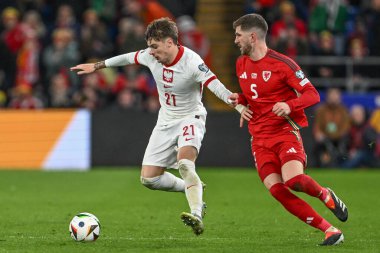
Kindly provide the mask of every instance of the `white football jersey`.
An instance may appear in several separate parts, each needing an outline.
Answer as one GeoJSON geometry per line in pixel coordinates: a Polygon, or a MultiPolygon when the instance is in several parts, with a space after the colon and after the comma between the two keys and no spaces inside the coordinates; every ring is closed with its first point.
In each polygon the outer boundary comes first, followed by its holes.
{"type": "Polygon", "coordinates": [[[203,87],[207,86],[212,81],[217,79],[198,54],[186,47],[180,46],[178,54],[173,62],[169,67],[158,62],[153,56],[149,54],[150,48],[131,53],[125,54],[123,62],[117,61],[111,58],[106,61],[106,66],[114,66],[122,63],[131,64],[139,64],[147,66],[150,70],[156,82],[161,107],[157,123],[160,124],[166,124],[170,121],[194,115],[207,115],[206,110],[201,100],[202,98],[203,87]]]}

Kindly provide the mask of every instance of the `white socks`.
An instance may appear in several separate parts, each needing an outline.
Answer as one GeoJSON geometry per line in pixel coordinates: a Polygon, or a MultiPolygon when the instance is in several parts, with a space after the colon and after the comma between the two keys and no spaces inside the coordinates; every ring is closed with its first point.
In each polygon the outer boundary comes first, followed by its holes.
{"type": "Polygon", "coordinates": [[[203,203],[202,199],[203,191],[201,181],[195,170],[195,163],[190,160],[186,159],[181,159],[178,163],[179,172],[183,179],[185,184],[185,192],[191,211],[191,213],[197,215],[201,217],[203,203]]]}
{"type": "Polygon", "coordinates": [[[163,172],[165,173],[161,175],[156,177],[151,178],[147,178],[141,177],[140,179],[142,184],[148,188],[154,190],[158,190],[174,192],[184,192],[185,190],[185,183],[183,179],[179,178],[168,172],[163,172]]]}

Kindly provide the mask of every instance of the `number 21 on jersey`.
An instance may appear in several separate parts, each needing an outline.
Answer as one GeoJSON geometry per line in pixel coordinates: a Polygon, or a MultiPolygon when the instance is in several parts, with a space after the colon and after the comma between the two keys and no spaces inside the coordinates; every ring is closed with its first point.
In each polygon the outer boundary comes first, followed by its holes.
{"type": "Polygon", "coordinates": [[[165,94],[166,100],[166,104],[169,105],[176,106],[176,96],[174,94],[166,93],[165,94]]]}

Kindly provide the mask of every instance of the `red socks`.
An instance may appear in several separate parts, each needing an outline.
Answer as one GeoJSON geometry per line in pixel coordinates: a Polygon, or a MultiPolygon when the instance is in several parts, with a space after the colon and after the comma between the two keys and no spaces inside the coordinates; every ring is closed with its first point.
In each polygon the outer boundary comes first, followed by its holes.
{"type": "MultiPolygon", "coordinates": [[[[332,225],[324,219],[315,211],[314,211],[312,207],[304,201],[295,195],[282,183],[277,183],[270,188],[270,192],[274,198],[276,198],[284,207],[284,208],[304,222],[324,232],[332,225]]],[[[308,194],[316,197],[320,194],[322,186],[320,186],[313,180],[309,177],[305,175],[306,177],[311,179],[319,188],[308,187],[308,190],[315,195],[308,194]]],[[[303,187],[303,184],[295,184],[298,186],[303,187]]],[[[294,179],[293,178],[286,183],[294,179]]]]}
{"type": "Polygon", "coordinates": [[[289,188],[295,191],[302,192],[314,197],[318,197],[322,202],[326,199],[328,192],[325,188],[321,187],[316,181],[309,176],[304,174],[300,174],[300,175],[294,177],[289,180],[285,183],[289,188]]]}

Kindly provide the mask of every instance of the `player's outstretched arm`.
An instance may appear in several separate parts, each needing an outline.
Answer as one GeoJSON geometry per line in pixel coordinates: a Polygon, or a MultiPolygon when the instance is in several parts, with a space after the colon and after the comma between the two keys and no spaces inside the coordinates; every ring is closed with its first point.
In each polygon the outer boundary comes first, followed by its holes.
{"type": "MultiPolygon", "coordinates": [[[[242,104],[238,104],[239,98],[239,94],[237,93],[233,93],[226,88],[220,81],[216,79],[216,80],[212,81],[207,87],[218,97],[229,105],[233,107],[241,114],[241,119],[249,121],[252,117],[252,111],[247,107],[242,104]]],[[[240,124],[242,127],[242,120],[240,124]]]]}
{"type": "Polygon", "coordinates": [[[251,120],[253,112],[249,109],[249,105],[246,100],[242,94],[239,95],[238,93],[232,93],[228,98],[229,103],[230,101],[230,105],[234,107],[241,115],[240,120],[240,127],[243,127],[244,121],[244,120],[249,121],[251,120]],[[243,104],[239,104],[239,97],[240,99],[240,103],[242,103],[243,104]]]}
{"type": "Polygon", "coordinates": [[[80,75],[92,73],[99,69],[106,68],[105,61],[99,61],[101,62],[94,63],[80,64],[76,66],[70,68],[71,71],[78,71],[77,74],[80,75]]]}
{"type": "Polygon", "coordinates": [[[230,105],[234,107],[238,104],[238,100],[239,96],[237,93],[233,93],[229,95],[227,100],[230,105]]]}

